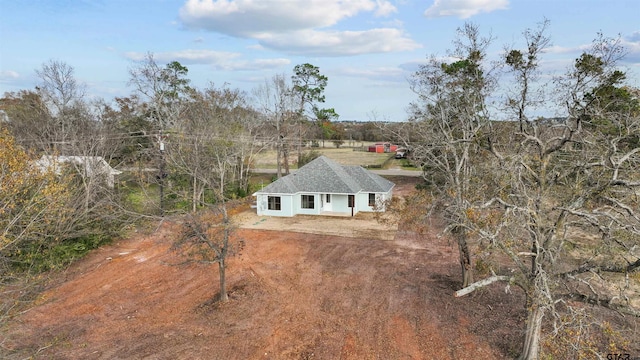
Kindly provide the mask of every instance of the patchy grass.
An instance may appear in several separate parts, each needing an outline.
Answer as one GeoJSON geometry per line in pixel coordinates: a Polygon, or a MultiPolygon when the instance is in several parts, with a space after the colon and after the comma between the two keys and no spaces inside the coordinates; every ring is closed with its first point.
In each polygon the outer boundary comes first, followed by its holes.
{"type": "Polygon", "coordinates": [[[250,192],[248,197],[252,198],[251,194],[255,191],[261,190],[263,188],[273,182],[275,178],[275,174],[262,174],[252,173],[250,179],[250,192]]]}
{"type": "MultiPolygon", "coordinates": [[[[381,166],[395,153],[377,153],[357,151],[352,148],[346,147],[336,148],[332,146],[324,148],[312,148],[317,152],[343,165],[359,165],[364,167],[381,166]]],[[[257,168],[275,169],[277,167],[276,160],[276,150],[268,150],[260,153],[256,158],[254,165],[257,168]]],[[[297,150],[293,149],[290,155],[290,168],[294,169],[297,168],[297,150]]]]}

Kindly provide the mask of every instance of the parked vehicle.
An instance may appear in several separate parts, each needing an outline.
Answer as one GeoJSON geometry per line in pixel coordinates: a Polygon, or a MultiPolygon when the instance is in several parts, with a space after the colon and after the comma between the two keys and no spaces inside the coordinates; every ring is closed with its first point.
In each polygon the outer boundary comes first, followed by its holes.
{"type": "Polygon", "coordinates": [[[406,159],[408,155],[408,149],[404,148],[398,148],[395,155],[395,159],[406,159]]]}

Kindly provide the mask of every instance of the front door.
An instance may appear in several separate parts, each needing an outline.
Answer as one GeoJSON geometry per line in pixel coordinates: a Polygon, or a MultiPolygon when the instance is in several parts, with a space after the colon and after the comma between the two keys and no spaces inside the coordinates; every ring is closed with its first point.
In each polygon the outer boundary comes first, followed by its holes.
{"type": "Polygon", "coordinates": [[[332,209],[331,194],[325,194],[324,197],[324,205],[323,210],[326,211],[332,211],[332,209]]]}

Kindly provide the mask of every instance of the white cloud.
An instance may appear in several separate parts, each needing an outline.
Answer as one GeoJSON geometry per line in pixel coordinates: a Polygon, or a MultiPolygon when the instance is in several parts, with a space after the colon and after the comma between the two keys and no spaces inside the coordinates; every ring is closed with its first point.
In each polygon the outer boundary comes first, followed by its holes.
{"type": "Polygon", "coordinates": [[[399,68],[408,73],[412,75],[420,69],[420,67],[427,64],[427,60],[423,59],[417,59],[410,61],[406,62],[399,65],[399,68]]]}
{"type": "Polygon", "coordinates": [[[632,33],[632,34],[625,37],[625,40],[629,42],[635,42],[636,44],[640,44],[640,31],[636,31],[632,33]]]}
{"type": "Polygon", "coordinates": [[[555,46],[550,46],[544,49],[543,52],[549,54],[563,54],[580,53],[589,50],[591,47],[591,45],[583,45],[572,47],[565,47],[554,45],[555,46]]]}
{"type": "Polygon", "coordinates": [[[388,66],[374,67],[368,68],[347,66],[333,70],[333,74],[343,77],[362,78],[377,82],[389,83],[391,82],[395,83],[399,82],[406,85],[406,78],[407,74],[401,67],[388,66]]]}
{"type": "Polygon", "coordinates": [[[264,46],[263,46],[259,44],[255,44],[247,46],[247,49],[254,50],[258,50],[260,51],[265,50],[264,46]]]}
{"type": "Polygon", "coordinates": [[[375,53],[382,53],[414,50],[422,46],[406,36],[402,30],[391,28],[379,28],[361,31],[326,31],[304,30],[282,34],[266,34],[259,37],[260,43],[266,47],[297,55],[330,56],[344,56],[375,53]]]}
{"type": "MultiPolygon", "coordinates": [[[[212,65],[228,62],[240,56],[239,53],[226,52],[207,50],[194,50],[188,49],[179,51],[154,53],[154,58],[159,62],[166,62],[177,61],[184,64],[214,64],[212,65]]],[[[131,52],[125,54],[125,57],[135,61],[143,60],[147,55],[147,53],[131,52]]]]}
{"type": "Polygon", "coordinates": [[[19,78],[20,77],[19,73],[9,70],[5,70],[7,71],[0,71],[0,80],[14,80],[19,78]]]}
{"type": "Polygon", "coordinates": [[[401,20],[397,18],[393,18],[395,19],[389,19],[391,20],[381,22],[381,23],[384,27],[401,28],[404,26],[404,22],[401,20]]]}
{"type": "Polygon", "coordinates": [[[372,78],[376,78],[382,76],[397,76],[403,73],[402,69],[398,67],[379,67],[373,68],[351,67],[344,67],[334,72],[337,74],[347,76],[355,77],[372,78]]]}
{"type": "Polygon", "coordinates": [[[383,0],[376,0],[377,4],[377,9],[375,13],[376,16],[388,16],[392,14],[397,12],[397,8],[390,3],[390,2],[383,0]]]}
{"type": "Polygon", "coordinates": [[[438,17],[455,16],[464,19],[471,17],[482,12],[491,12],[497,10],[503,10],[508,8],[509,0],[435,0],[432,6],[425,11],[424,15],[429,18],[438,17]]]}
{"type": "Polygon", "coordinates": [[[622,45],[627,49],[627,54],[624,59],[624,61],[630,63],[634,66],[640,66],[640,31],[636,31],[630,35],[623,38],[622,41],[622,45]]]}
{"type": "Polygon", "coordinates": [[[376,16],[385,16],[397,10],[388,0],[289,0],[285,1],[277,0],[188,0],[180,10],[180,19],[187,28],[209,30],[239,37],[251,37],[266,33],[278,33],[299,30],[329,27],[346,18],[352,17],[362,12],[374,12],[376,16]]]}
{"type": "Polygon", "coordinates": [[[339,22],[363,13],[368,13],[376,17],[387,16],[397,12],[397,8],[388,0],[198,0],[188,0],[180,10],[180,19],[187,28],[213,31],[236,37],[256,39],[263,48],[273,49],[292,54],[300,54],[320,56],[338,56],[411,50],[421,47],[399,29],[401,25],[353,31],[327,29],[339,22]]]}
{"type": "Polygon", "coordinates": [[[231,62],[220,67],[225,70],[243,71],[241,70],[251,71],[262,70],[275,69],[292,64],[291,63],[290,59],[278,58],[275,59],[257,59],[249,61],[241,61],[231,62]]]}
{"type": "MultiPolygon", "coordinates": [[[[626,53],[621,62],[636,66],[640,66],[640,30],[633,33],[620,39],[620,45],[624,47],[626,53]]],[[[552,46],[544,49],[544,52],[550,54],[572,54],[576,57],[580,55],[581,53],[586,52],[592,49],[593,44],[590,43],[572,47],[552,46]]]]}
{"type": "MultiPolygon", "coordinates": [[[[208,50],[196,50],[188,49],[179,51],[154,53],[154,59],[161,63],[167,63],[173,61],[177,61],[184,65],[197,65],[199,64],[210,65],[217,69],[230,70],[260,70],[276,68],[290,64],[290,60],[282,58],[245,60],[240,59],[241,53],[224,52],[208,50]]],[[[147,55],[147,53],[130,52],[125,54],[125,57],[135,61],[143,60],[147,55]]]]}
{"type": "Polygon", "coordinates": [[[405,62],[398,66],[405,71],[409,72],[412,74],[419,70],[423,66],[429,66],[434,62],[437,64],[443,64],[441,63],[450,64],[462,59],[456,57],[450,56],[432,56],[425,58],[421,59],[417,59],[405,62]]]}

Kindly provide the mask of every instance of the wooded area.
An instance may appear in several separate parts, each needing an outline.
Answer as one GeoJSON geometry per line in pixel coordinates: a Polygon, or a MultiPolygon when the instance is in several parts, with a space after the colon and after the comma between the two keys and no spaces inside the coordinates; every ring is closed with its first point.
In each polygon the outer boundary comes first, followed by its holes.
{"type": "MultiPolygon", "coordinates": [[[[524,49],[506,47],[501,65],[486,62],[486,48],[494,39],[483,37],[476,25],[468,24],[462,28],[449,56],[458,60],[446,63],[434,57],[415,74],[411,84],[419,99],[412,107],[407,129],[398,134],[412,148],[414,161],[423,166],[428,192],[437,200],[431,205],[446,218],[448,232],[456,239],[459,248],[463,295],[499,279],[525,292],[528,316],[521,359],[541,359],[540,344],[548,336],[560,337],[569,328],[576,337],[545,342],[563,358],[584,358],[599,353],[592,343],[602,329],[598,324],[576,325],[575,317],[586,317],[582,303],[593,304],[634,316],[640,315],[640,304],[637,299],[640,261],[640,218],[638,213],[640,110],[639,90],[625,85],[625,75],[618,63],[625,54],[619,40],[598,35],[589,50],[585,51],[563,75],[547,77],[540,70],[544,49],[550,45],[546,21],[523,33],[526,44],[524,49]],[[535,116],[538,111],[553,108],[559,116],[552,119],[535,116]],[[480,267],[487,278],[474,283],[474,271],[480,267]],[[492,104],[488,99],[501,97],[500,103],[492,104]]],[[[624,342],[615,344],[616,348],[625,346],[624,342]]]]}

